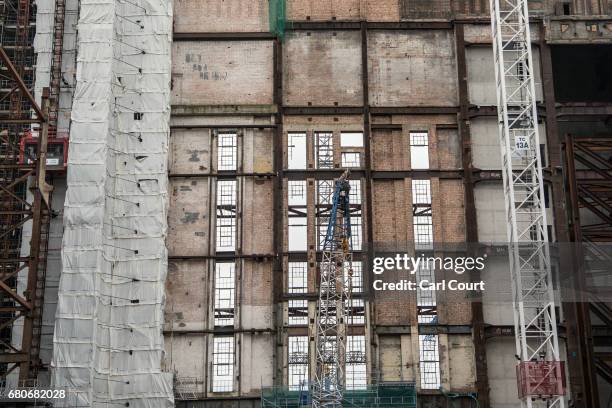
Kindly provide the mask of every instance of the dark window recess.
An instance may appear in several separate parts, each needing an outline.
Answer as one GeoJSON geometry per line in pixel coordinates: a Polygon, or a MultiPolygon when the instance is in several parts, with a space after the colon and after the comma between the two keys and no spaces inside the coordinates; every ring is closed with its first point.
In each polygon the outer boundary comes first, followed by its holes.
{"type": "Polygon", "coordinates": [[[563,15],[569,15],[571,14],[571,10],[570,3],[563,3],[563,15]]]}
{"type": "Polygon", "coordinates": [[[558,102],[612,102],[612,76],[609,69],[612,65],[612,45],[582,45],[558,45],[552,46],[552,61],[555,95],[558,102]]]}
{"type": "Polygon", "coordinates": [[[545,144],[540,144],[539,147],[540,151],[541,163],[542,168],[544,168],[548,167],[547,160],[545,144]]]}
{"type": "Polygon", "coordinates": [[[550,194],[548,186],[545,185],[544,188],[544,194],[545,208],[550,208],[550,194]]]}
{"type": "Polygon", "coordinates": [[[549,242],[555,242],[555,240],[553,234],[553,230],[552,225],[547,225],[548,239],[549,242]]]}

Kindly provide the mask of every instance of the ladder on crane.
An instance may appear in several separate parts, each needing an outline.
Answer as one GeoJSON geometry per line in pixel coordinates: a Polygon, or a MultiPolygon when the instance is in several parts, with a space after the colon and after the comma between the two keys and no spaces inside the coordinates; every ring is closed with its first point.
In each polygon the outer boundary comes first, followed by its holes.
{"type": "Polygon", "coordinates": [[[349,200],[350,185],[348,180],[349,173],[348,169],[334,183],[332,206],[325,239],[323,246],[322,261],[320,265],[320,278],[319,293],[315,321],[316,330],[315,337],[316,364],[315,377],[312,387],[312,408],[337,408],[343,406],[343,396],[345,388],[346,340],[347,313],[346,308],[350,300],[352,271],[351,232],[349,200]]]}
{"type": "Polygon", "coordinates": [[[541,162],[532,53],[531,49],[528,4],[528,0],[490,0],[500,142],[502,162],[503,184],[507,221],[517,357],[519,361],[517,367],[518,389],[522,407],[530,408],[540,406],[562,408],[566,407],[564,366],[560,360],[555,305],[548,242],[547,222],[544,202],[544,187],[541,162]]]}

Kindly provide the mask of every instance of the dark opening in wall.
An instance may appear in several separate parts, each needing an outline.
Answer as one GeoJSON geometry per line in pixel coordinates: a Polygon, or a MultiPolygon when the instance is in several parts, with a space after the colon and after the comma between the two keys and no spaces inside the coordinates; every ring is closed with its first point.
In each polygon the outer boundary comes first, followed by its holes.
{"type": "Polygon", "coordinates": [[[552,46],[552,61],[554,77],[554,85],[557,102],[612,102],[612,45],[563,45],[561,46],[552,46]]]}
{"type": "Polygon", "coordinates": [[[563,15],[569,15],[571,14],[570,3],[563,3],[563,15]]]}

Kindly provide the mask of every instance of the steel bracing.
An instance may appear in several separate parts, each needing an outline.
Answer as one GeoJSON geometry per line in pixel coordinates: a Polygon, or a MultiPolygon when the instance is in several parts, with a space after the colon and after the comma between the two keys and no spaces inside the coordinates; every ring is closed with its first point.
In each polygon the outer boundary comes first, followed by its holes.
{"type": "Polygon", "coordinates": [[[312,406],[316,408],[321,407],[341,407],[345,388],[346,338],[347,312],[345,307],[350,303],[352,257],[351,252],[351,233],[349,203],[349,194],[350,188],[347,170],[335,183],[330,218],[324,243],[320,272],[319,300],[317,304],[315,341],[316,363],[315,377],[312,386],[312,406]]]}
{"type": "Polygon", "coordinates": [[[522,406],[530,408],[539,406],[556,407],[566,407],[564,395],[555,395],[560,389],[553,386],[553,395],[536,395],[540,384],[559,384],[561,389],[562,367],[560,358],[548,242],[547,222],[544,201],[544,186],[539,148],[540,144],[537,124],[536,99],[529,25],[528,4],[527,0],[490,0],[500,141],[511,272],[517,356],[520,360],[517,369],[522,406]]]}
{"type": "Polygon", "coordinates": [[[612,154],[612,135],[571,135],[567,134],[563,148],[565,154],[564,163],[565,188],[568,198],[568,217],[571,240],[579,244],[574,247],[577,263],[571,274],[569,284],[576,294],[575,310],[578,316],[581,332],[572,351],[581,356],[582,366],[571,374],[580,376],[584,385],[583,406],[600,407],[597,376],[612,385],[612,362],[606,349],[594,339],[594,333],[597,329],[591,324],[599,319],[606,327],[612,327],[612,303],[605,293],[604,277],[609,276],[609,266],[612,261],[610,253],[610,243],[612,239],[612,164],[609,159],[612,154]]]}
{"type": "Polygon", "coordinates": [[[0,100],[10,98],[9,112],[0,112],[0,203],[0,318],[0,377],[0,381],[18,367],[20,385],[27,385],[29,380],[34,380],[41,365],[39,355],[49,222],[51,214],[48,203],[51,187],[45,182],[48,129],[48,89],[43,92],[41,108],[36,102],[29,89],[31,83],[24,80],[22,73],[27,71],[24,60],[17,58],[19,65],[15,65],[4,48],[0,47],[0,75],[8,86],[9,92],[0,94],[0,100]],[[38,124],[37,150],[36,157],[29,157],[34,164],[20,162],[19,140],[32,124],[38,124]],[[32,223],[29,246],[22,246],[22,228],[28,222],[32,223]],[[10,336],[17,322],[23,322],[20,332],[21,338],[10,336]],[[25,288],[19,288],[17,279],[20,274],[25,278],[25,288]],[[33,197],[29,201],[26,190],[32,188],[33,197]],[[34,118],[30,110],[35,112],[34,118]]]}

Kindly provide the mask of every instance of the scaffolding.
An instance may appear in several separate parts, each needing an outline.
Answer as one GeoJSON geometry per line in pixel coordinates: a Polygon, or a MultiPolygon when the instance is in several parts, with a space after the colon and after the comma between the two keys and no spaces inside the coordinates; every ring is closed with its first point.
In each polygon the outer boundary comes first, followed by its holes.
{"type": "Polygon", "coordinates": [[[0,301],[2,308],[0,316],[0,378],[4,384],[8,375],[19,368],[19,386],[35,381],[41,365],[39,357],[49,224],[51,213],[48,203],[51,188],[46,183],[46,146],[48,134],[48,90],[44,92],[42,105],[38,105],[31,94],[34,81],[35,54],[32,45],[35,29],[34,8],[31,0],[5,0],[0,3],[2,9],[0,25],[0,60],[0,203],[0,301]],[[37,137],[36,152],[26,160],[21,160],[20,141],[33,130],[37,137]],[[31,231],[28,243],[23,227],[31,222],[31,231]]]}
{"type": "Polygon", "coordinates": [[[570,271],[564,278],[576,299],[571,306],[580,324],[575,339],[569,339],[568,349],[577,354],[582,362],[580,370],[570,370],[570,384],[583,383],[585,391],[583,396],[585,406],[596,406],[599,386],[597,376],[612,385],[612,363],[605,348],[593,341],[593,320],[599,320],[608,327],[612,327],[612,304],[602,291],[605,286],[600,284],[609,274],[608,265],[612,264],[611,246],[612,234],[612,163],[609,159],[612,155],[612,134],[594,135],[577,135],[567,134],[563,145],[564,159],[564,179],[568,205],[567,207],[571,241],[577,243],[572,249],[576,260],[570,271]]]}
{"type": "Polygon", "coordinates": [[[71,114],[69,160],[61,256],[62,262],[53,344],[52,387],[66,389],[66,398],[54,400],[54,405],[67,407],[108,405],[160,407],[174,407],[172,374],[162,371],[164,286],[167,270],[166,234],[167,184],[167,150],[170,108],[170,51],[172,23],[172,3],[161,1],[130,2],[81,3],[79,17],[77,79],[71,114]],[[99,357],[91,360],[90,353],[99,357]]]}
{"type": "MultiPolygon", "coordinates": [[[[348,390],[344,392],[343,400],[341,406],[352,407],[375,408],[416,408],[417,397],[415,384],[410,382],[387,382],[383,383],[369,385],[363,389],[357,390],[348,390]]],[[[269,387],[262,390],[261,408],[302,408],[311,407],[311,400],[310,396],[306,390],[300,391],[294,391],[290,390],[286,387],[269,387]]]]}

